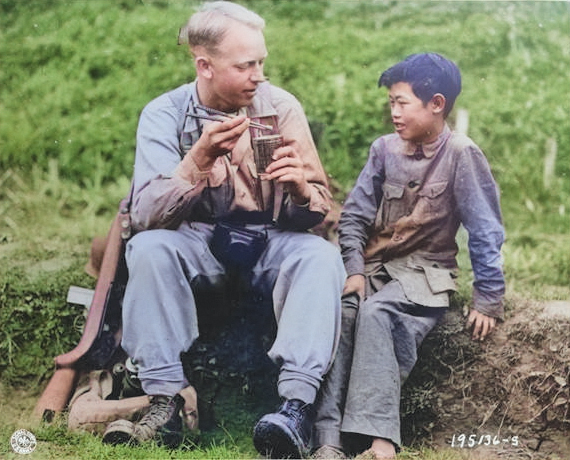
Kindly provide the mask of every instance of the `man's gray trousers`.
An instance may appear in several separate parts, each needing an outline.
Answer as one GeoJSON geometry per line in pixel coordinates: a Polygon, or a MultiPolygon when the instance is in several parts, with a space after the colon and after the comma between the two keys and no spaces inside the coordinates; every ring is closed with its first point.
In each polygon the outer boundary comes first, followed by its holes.
{"type": "MultiPolygon", "coordinates": [[[[179,353],[188,350],[199,334],[194,289],[213,289],[222,285],[226,269],[214,258],[208,247],[214,226],[200,223],[183,223],[178,230],[157,229],[144,231],[135,235],[127,244],[126,255],[129,277],[123,304],[123,330],[122,347],[137,363],[143,390],[149,395],[160,394],[173,395],[186,385],[179,353]]],[[[327,372],[338,343],[340,332],[340,300],[345,278],[343,263],[337,248],[322,238],[308,233],[291,232],[268,228],[268,245],[252,271],[251,285],[253,289],[272,300],[277,326],[277,335],[268,355],[280,367],[278,390],[281,397],[313,403],[323,375],[327,372]]]]}

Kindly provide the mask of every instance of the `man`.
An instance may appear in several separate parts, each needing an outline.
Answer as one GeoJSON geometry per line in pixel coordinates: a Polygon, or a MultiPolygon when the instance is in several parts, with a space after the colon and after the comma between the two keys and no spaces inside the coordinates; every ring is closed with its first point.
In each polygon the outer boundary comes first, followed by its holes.
{"type": "Polygon", "coordinates": [[[123,306],[123,348],[137,363],[143,389],[151,398],[150,412],[136,424],[122,420],[109,426],[103,440],[110,443],[138,442],[155,439],[174,448],[182,441],[179,411],[184,401],[178,392],[187,385],[179,354],[189,349],[198,336],[197,299],[223,288],[229,275],[239,274],[261,298],[272,299],[277,326],[276,340],[267,354],[279,366],[278,391],[283,402],[277,413],[265,415],[254,428],[254,445],[262,454],[280,457],[301,457],[306,453],[313,421],[313,402],[336,348],[340,324],[340,298],[346,276],[339,252],[331,243],[305,231],[322,221],[332,204],[324,173],[303,110],[295,97],[265,81],[263,69],[267,53],[263,34],[264,20],[238,4],[223,1],[206,4],[191,18],[181,34],[188,41],[196,69],[196,80],[155,99],[142,112],[138,128],[132,211],[133,228],[138,232],[128,243],[126,253],[129,275],[123,306]],[[273,151],[273,160],[265,170],[256,170],[251,140],[266,132],[282,135],[282,146],[273,151]]]}

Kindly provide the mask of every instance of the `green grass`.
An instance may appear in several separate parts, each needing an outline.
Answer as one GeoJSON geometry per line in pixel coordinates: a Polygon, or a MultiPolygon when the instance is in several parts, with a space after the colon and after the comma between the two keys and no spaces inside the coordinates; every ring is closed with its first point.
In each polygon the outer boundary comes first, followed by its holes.
{"type": "MultiPolygon", "coordinates": [[[[105,234],[120,200],[128,191],[134,151],[134,136],[139,112],[150,99],[194,77],[187,51],[176,45],[176,35],[197,2],[172,0],[0,0],[0,325],[0,375],[3,386],[0,416],[0,438],[4,440],[25,423],[37,396],[53,369],[53,357],[73,347],[80,337],[83,311],[64,302],[69,284],[92,287],[95,282],[83,272],[92,236],[105,234]]],[[[458,62],[465,86],[455,108],[470,111],[469,135],[485,150],[500,186],[507,237],[504,253],[509,298],[518,296],[540,300],[570,299],[570,45],[570,5],[566,2],[479,2],[287,1],[253,0],[244,2],[266,18],[269,55],[265,69],[272,81],[294,93],[301,100],[311,121],[323,130],[318,145],[325,168],[344,193],[349,190],[364,162],[373,138],[391,131],[386,104],[386,92],[376,87],[378,76],[386,68],[413,52],[437,51],[458,62]],[[547,167],[549,154],[553,158],[551,170],[547,167]]],[[[40,443],[36,458],[169,458],[165,450],[142,449],[124,450],[101,446],[98,437],[69,434],[60,426],[36,428],[40,443]]],[[[228,458],[256,456],[249,440],[253,417],[204,436],[198,450],[176,452],[176,458],[228,458]]],[[[432,452],[416,446],[403,453],[401,458],[458,459],[458,452],[432,452]]],[[[470,297],[468,261],[462,252],[461,298],[470,297]]],[[[2,441],[0,457],[16,458],[2,441]]]]}

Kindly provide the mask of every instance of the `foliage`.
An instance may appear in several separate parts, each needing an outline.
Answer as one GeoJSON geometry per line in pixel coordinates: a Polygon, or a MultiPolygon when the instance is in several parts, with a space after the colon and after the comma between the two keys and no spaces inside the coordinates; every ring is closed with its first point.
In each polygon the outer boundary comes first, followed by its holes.
{"type": "MultiPolygon", "coordinates": [[[[252,0],[246,3],[267,17],[267,39],[270,52],[266,70],[273,81],[295,93],[305,105],[309,117],[326,126],[325,163],[329,172],[347,188],[362,166],[370,142],[379,134],[391,131],[383,110],[385,95],[375,87],[380,71],[411,53],[433,49],[457,61],[464,75],[464,91],[457,105],[468,108],[472,115],[471,134],[486,150],[510,202],[510,190],[520,191],[522,182],[541,195],[528,197],[537,203],[552,198],[555,205],[566,204],[551,194],[569,191],[565,166],[569,158],[568,110],[560,102],[568,84],[568,5],[554,2],[532,3],[408,3],[371,2],[279,2],[252,0]],[[560,150],[556,165],[556,183],[551,191],[543,190],[541,170],[536,167],[536,158],[550,136],[556,140],[560,150]]],[[[124,1],[116,3],[100,0],[85,2],[53,2],[40,16],[36,2],[29,8],[4,6],[7,12],[2,19],[2,57],[1,164],[5,167],[39,165],[46,167],[49,158],[57,158],[64,175],[80,182],[97,169],[107,182],[130,172],[137,116],[146,102],[160,93],[192,78],[193,72],[186,50],[175,46],[176,27],[182,24],[195,2],[124,1]]]]}
{"type": "MultiPolygon", "coordinates": [[[[470,111],[470,136],[485,150],[501,187],[504,216],[510,236],[543,240],[543,234],[565,234],[570,224],[570,181],[568,167],[570,161],[569,92],[570,37],[566,33],[570,24],[569,4],[565,2],[474,2],[292,1],[250,0],[245,3],[266,17],[269,54],[266,69],[271,80],[297,95],[314,125],[322,131],[320,150],[326,169],[346,193],[366,160],[369,145],[375,137],[391,131],[385,100],[386,92],[376,87],[381,71],[411,53],[432,50],[456,60],[463,72],[464,88],[455,107],[470,111]],[[545,174],[547,151],[554,149],[553,173],[545,174]]],[[[150,99],[193,78],[194,73],[186,48],[176,46],[176,32],[198,2],[124,0],[118,3],[101,0],[74,2],[52,0],[48,3],[3,0],[0,21],[0,169],[18,168],[25,172],[34,164],[45,170],[54,159],[63,177],[82,185],[94,180],[104,184],[131,174],[137,114],[150,99]]],[[[551,263],[552,283],[566,283],[569,263],[568,257],[551,263]]]]}
{"type": "Polygon", "coordinates": [[[80,313],[77,309],[61,308],[61,300],[70,283],[77,284],[81,267],[71,266],[65,276],[52,277],[51,275],[38,278],[36,282],[21,283],[21,279],[25,277],[20,269],[4,275],[0,287],[0,319],[3,325],[0,341],[0,371],[6,380],[18,383],[29,383],[30,378],[35,382],[53,369],[53,365],[45,361],[45,350],[50,349],[60,353],[70,350],[77,342],[81,332],[76,323],[80,313]]]}
{"type": "MultiPolygon", "coordinates": [[[[0,178],[0,199],[7,204],[0,209],[0,270],[0,321],[2,328],[0,335],[0,373],[4,382],[14,384],[37,382],[53,371],[53,357],[74,347],[81,334],[84,313],[76,306],[65,306],[64,298],[70,285],[93,287],[94,283],[84,272],[83,267],[87,258],[92,234],[106,231],[109,220],[109,198],[114,196],[117,204],[119,193],[107,185],[104,192],[94,185],[80,189],[77,185],[61,182],[56,166],[53,162],[49,172],[44,173],[35,168],[29,173],[27,185],[16,172],[8,170],[0,178]]],[[[122,182],[122,188],[129,183],[122,182]]]]}

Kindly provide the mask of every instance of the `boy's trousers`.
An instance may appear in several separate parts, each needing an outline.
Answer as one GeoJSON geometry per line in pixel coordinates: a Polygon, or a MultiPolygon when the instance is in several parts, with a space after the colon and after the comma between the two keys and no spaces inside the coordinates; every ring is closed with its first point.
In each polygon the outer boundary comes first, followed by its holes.
{"type": "MultiPolygon", "coordinates": [[[[123,329],[122,346],[128,355],[136,361],[143,389],[148,395],[160,394],[173,395],[186,385],[179,353],[187,351],[198,336],[198,319],[194,289],[210,292],[223,285],[226,269],[212,256],[209,247],[214,225],[198,223],[183,223],[178,230],[159,229],[143,231],[132,238],[127,245],[126,255],[129,277],[123,304],[123,329]]],[[[308,233],[290,232],[269,228],[267,246],[251,273],[251,286],[259,295],[272,300],[277,326],[276,338],[267,355],[280,367],[278,390],[281,397],[313,403],[323,375],[327,372],[337,347],[340,330],[340,299],[345,279],[345,271],[338,249],[322,238],[308,233]]]]}
{"type": "Polygon", "coordinates": [[[407,300],[399,282],[393,279],[356,307],[354,298],[343,298],[341,337],[337,354],[332,367],[326,377],[317,401],[317,419],[314,426],[314,446],[331,445],[343,448],[341,433],[352,433],[391,440],[396,445],[401,445],[400,426],[400,399],[401,385],[408,376],[417,360],[417,350],[428,332],[433,329],[447,308],[424,307],[407,300]]]}

